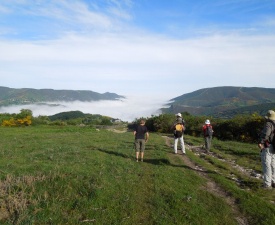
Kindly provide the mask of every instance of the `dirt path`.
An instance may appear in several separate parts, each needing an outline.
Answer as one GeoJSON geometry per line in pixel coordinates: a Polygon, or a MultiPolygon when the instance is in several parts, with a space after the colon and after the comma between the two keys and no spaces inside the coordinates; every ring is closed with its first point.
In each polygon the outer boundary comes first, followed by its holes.
{"type": "MultiPolygon", "coordinates": [[[[254,170],[249,168],[245,168],[239,165],[233,160],[225,159],[223,158],[219,155],[213,152],[209,152],[207,155],[208,155],[217,159],[221,161],[224,161],[231,165],[232,167],[236,169],[240,172],[248,177],[260,179],[262,175],[254,170]]],[[[199,146],[189,146],[187,145],[189,149],[190,150],[195,153],[195,154],[199,156],[204,155],[206,155],[206,154],[205,150],[203,149],[199,146]]],[[[236,179],[235,181],[239,183],[242,181],[236,179]]],[[[232,178],[233,180],[233,177],[232,178]]]]}
{"type": "MultiPolygon", "coordinates": [[[[191,168],[197,172],[200,176],[204,177],[207,181],[207,191],[221,198],[225,199],[228,204],[231,207],[233,212],[235,216],[235,218],[239,225],[247,225],[249,224],[246,219],[241,214],[236,203],[236,199],[233,198],[223,189],[208,176],[206,172],[208,172],[203,168],[198,166],[187,157],[187,155],[178,155],[184,162],[185,165],[191,168]]],[[[163,136],[164,139],[167,146],[172,147],[172,145],[173,139],[166,136],[163,136]]],[[[190,146],[186,145],[186,150],[191,150],[190,146]]],[[[200,148],[200,152],[204,152],[204,150],[200,148]]]]}

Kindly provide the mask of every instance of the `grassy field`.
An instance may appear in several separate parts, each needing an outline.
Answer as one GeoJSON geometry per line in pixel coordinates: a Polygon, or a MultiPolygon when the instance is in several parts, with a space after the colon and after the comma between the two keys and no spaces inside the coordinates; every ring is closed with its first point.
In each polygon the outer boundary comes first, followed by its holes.
{"type": "MultiPolygon", "coordinates": [[[[146,149],[144,162],[135,162],[133,143],[133,136],[132,132],[118,133],[106,130],[97,131],[95,128],[66,126],[62,127],[40,126],[21,128],[0,128],[1,135],[0,152],[0,224],[63,224],[127,224],[131,225],[140,224],[191,224],[195,225],[204,224],[210,225],[221,224],[238,224],[236,210],[221,196],[215,194],[207,189],[207,179],[189,166],[185,164],[182,155],[175,155],[170,147],[166,145],[164,138],[157,134],[151,134],[146,149]]],[[[227,163],[210,156],[199,156],[188,150],[187,155],[194,163],[201,166],[207,170],[207,177],[224,189],[226,193],[236,200],[237,214],[246,218],[249,224],[272,224],[275,218],[274,194],[273,190],[267,192],[260,188],[261,180],[248,177],[235,169],[227,163]],[[232,174],[243,182],[238,183],[229,178],[232,174]]],[[[251,167],[260,172],[261,169],[257,149],[248,144],[221,142],[214,140],[213,151],[221,158],[234,160],[243,167],[251,167]]],[[[199,138],[186,137],[186,141],[192,145],[198,145],[203,141],[199,138]]]]}

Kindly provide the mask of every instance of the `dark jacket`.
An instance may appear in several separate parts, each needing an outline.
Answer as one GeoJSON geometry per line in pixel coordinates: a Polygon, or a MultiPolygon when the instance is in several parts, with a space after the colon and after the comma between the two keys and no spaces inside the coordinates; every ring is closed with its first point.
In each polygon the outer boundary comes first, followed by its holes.
{"type": "Polygon", "coordinates": [[[259,137],[259,142],[257,143],[265,144],[267,142],[271,143],[272,139],[273,139],[274,133],[273,134],[274,129],[275,121],[267,120],[266,121],[266,122],[262,131],[259,137]]]}

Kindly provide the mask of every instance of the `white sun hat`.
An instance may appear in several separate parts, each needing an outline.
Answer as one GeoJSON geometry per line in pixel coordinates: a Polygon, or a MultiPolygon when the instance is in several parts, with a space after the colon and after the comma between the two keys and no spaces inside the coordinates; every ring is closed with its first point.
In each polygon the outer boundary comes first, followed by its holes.
{"type": "Polygon", "coordinates": [[[207,119],[205,122],[205,124],[210,124],[210,120],[207,119]]]}
{"type": "Polygon", "coordinates": [[[178,117],[182,117],[181,113],[177,113],[176,116],[178,117]]]}

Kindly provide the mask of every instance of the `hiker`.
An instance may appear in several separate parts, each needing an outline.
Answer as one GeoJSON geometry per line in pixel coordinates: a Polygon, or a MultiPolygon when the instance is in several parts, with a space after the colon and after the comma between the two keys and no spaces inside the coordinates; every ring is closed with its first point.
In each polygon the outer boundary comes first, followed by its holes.
{"type": "Polygon", "coordinates": [[[178,141],[180,141],[182,153],[186,155],[184,142],[183,135],[185,128],[185,122],[182,117],[181,113],[177,113],[176,116],[176,120],[172,126],[174,134],[174,153],[177,154],[177,151],[178,141]]]}
{"type": "Polygon", "coordinates": [[[136,159],[137,163],[139,159],[139,154],[140,152],[140,156],[142,163],[143,161],[145,147],[145,143],[148,141],[149,135],[147,128],[145,125],[145,120],[140,120],[140,124],[136,126],[135,130],[134,131],[135,139],[135,143],[136,159]]]}
{"type": "Polygon", "coordinates": [[[273,110],[269,110],[266,115],[265,118],[265,124],[263,129],[259,137],[258,147],[260,148],[261,154],[261,158],[263,174],[263,188],[270,189],[274,188],[275,186],[275,152],[274,148],[275,148],[274,144],[271,144],[272,141],[274,137],[275,121],[275,113],[273,110]]]}
{"type": "Polygon", "coordinates": [[[204,137],[205,145],[206,152],[209,153],[211,145],[213,132],[214,132],[211,123],[210,125],[210,121],[208,118],[205,122],[205,123],[202,128],[204,137]]]}

